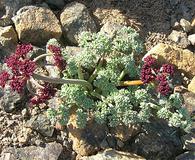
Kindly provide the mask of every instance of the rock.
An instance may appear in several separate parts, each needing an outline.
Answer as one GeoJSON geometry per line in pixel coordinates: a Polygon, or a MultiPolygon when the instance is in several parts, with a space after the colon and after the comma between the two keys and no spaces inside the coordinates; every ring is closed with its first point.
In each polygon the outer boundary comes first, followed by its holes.
{"type": "Polygon", "coordinates": [[[143,58],[143,60],[146,56],[151,55],[156,56],[158,59],[159,63],[170,63],[176,66],[177,68],[177,69],[181,70],[181,72],[185,73],[189,78],[193,78],[195,75],[195,54],[192,52],[186,49],[186,50],[181,49],[176,47],[172,47],[171,45],[163,44],[164,43],[159,43],[148,52],[143,58]]]}
{"type": "Polygon", "coordinates": [[[182,154],[178,156],[177,156],[175,160],[194,160],[195,159],[195,155],[194,152],[186,152],[182,154]]]}
{"type": "Polygon", "coordinates": [[[46,3],[52,7],[50,8],[54,8],[55,10],[55,8],[62,9],[65,5],[65,1],[63,0],[55,0],[57,1],[51,0],[46,0],[46,3]]]}
{"type": "Polygon", "coordinates": [[[188,86],[188,90],[194,93],[195,93],[195,75],[188,86]]]}
{"type": "Polygon", "coordinates": [[[124,142],[129,140],[134,137],[134,136],[140,132],[140,126],[138,125],[131,125],[127,126],[123,125],[120,125],[114,128],[111,128],[110,130],[111,134],[115,136],[117,138],[124,142]]]}
{"type": "Polygon", "coordinates": [[[108,22],[104,24],[101,29],[100,32],[107,34],[110,38],[113,38],[118,30],[122,28],[124,26],[114,23],[108,22]]]}
{"type": "Polygon", "coordinates": [[[94,154],[98,151],[100,150],[100,145],[102,141],[106,138],[106,133],[108,132],[108,128],[104,125],[100,125],[95,122],[94,120],[90,120],[88,123],[86,128],[82,129],[78,128],[76,124],[76,115],[74,114],[73,113],[70,117],[70,119],[67,128],[69,132],[69,137],[72,141],[73,145],[72,146],[73,150],[79,155],[82,156],[86,156],[94,154]]]}
{"type": "Polygon", "coordinates": [[[47,117],[46,115],[40,114],[36,116],[34,116],[28,121],[27,121],[25,126],[37,131],[38,132],[44,136],[48,137],[52,137],[54,131],[54,127],[52,125],[51,127],[50,121],[47,117]]]}
{"type": "Polygon", "coordinates": [[[54,142],[52,143],[50,143],[46,144],[45,148],[41,147],[32,146],[21,148],[13,149],[15,148],[10,148],[6,149],[2,152],[2,156],[1,156],[0,160],[14,160],[19,159],[38,160],[58,160],[58,158],[60,155],[63,149],[61,144],[54,142]]]}
{"type": "Polygon", "coordinates": [[[22,145],[27,144],[27,143],[30,139],[31,133],[32,135],[32,130],[29,128],[23,127],[25,126],[19,126],[21,127],[18,134],[17,138],[18,142],[22,145]]]}
{"type": "Polygon", "coordinates": [[[4,16],[0,18],[0,27],[4,27],[9,26],[13,24],[13,22],[10,17],[8,17],[4,16]]]}
{"type": "Polygon", "coordinates": [[[85,31],[93,32],[97,32],[96,24],[95,23],[91,16],[90,17],[89,11],[88,11],[86,6],[80,3],[76,2],[69,3],[71,4],[66,5],[60,16],[60,20],[62,25],[63,31],[64,36],[71,42],[75,44],[78,44],[78,40],[81,33],[85,31]]]}
{"type": "Polygon", "coordinates": [[[17,109],[20,108],[20,109],[24,107],[27,101],[26,97],[24,96],[26,95],[21,95],[15,92],[11,91],[9,87],[7,85],[3,94],[3,95],[0,100],[0,105],[3,109],[4,111],[9,113],[12,112],[17,109]]]}
{"type": "Polygon", "coordinates": [[[190,43],[187,37],[187,34],[180,31],[173,30],[169,36],[168,37],[169,39],[176,43],[181,47],[183,48],[187,48],[190,44],[190,43]]]}
{"type": "Polygon", "coordinates": [[[24,42],[25,43],[31,43],[38,46],[45,45],[49,39],[54,38],[59,39],[61,36],[62,32],[60,24],[58,20],[52,11],[46,8],[40,7],[31,6],[27,6],[22,8],[17,12],[17,14],[13,19],[20,41],[24,42]]]}
{"type": "Polygon", "coordinates": [[[0,46],[2,46],[2,49],[6,51],[7,53],[11,52],[10,53],[14,51],[18,41],[17,34],[12,26],[8,26],[6,27],[0,27],[0,46]]]}
{"type": "Polygon", "coordinates": [[[77,55],[81,53],[83,49],[79,47],[70,46],[66,46],[66,50],[65,48],[67,54],[73,56],[77,55]]]}
{"type": "Polygon", "coordinates": [[[190,41],[192,45],[195,45],[195,34],[190,35],[188,37],[189,42],[190,41]]]}
{"type": "Polygon", "coordinates": [[[132,153],[119,151],[112,149],[108,149],[104,150],[104,151],[92,156],[87,157],[83,157],[79,160],[144,160],[146,159],[142,157],[132,153]]]}
{"type": "Polygon", "coordinates": [[[180,139],[179,134],[175,129],[168,126],[166,122],[162,121],[158,121],[156,120],[149,124],[144,124],[142,129],[143,129],[142,133],[141,133],[134,137],[134,141],[130,146],[132,149],[133,153],[135,153],[144,157],[147,159],[171,159],[180,153],[181,153],[182,149],[182,143],[180,139]]]}
{"type": "Polygon", "coordinates": [[[191,31],[192,27],[190,22],[182,18],[180,21],[180,24],[185,32],[187,32],[191,31]]]}
{"type": "Polygon", "coordinates": [[[184,100],[185,108],[187,108],[188,112],[191,114],[195,113],[195,93],[191,92],[186,92],[182,94],[184,100]]]}
{"type": "Polygon", "coordinates": [[[184,135],[182,138],[184,145],[184,149],[191,151],[194,151],[195,153],[195,134],[191,133],[184,135]]]}
{"type": "Polygon", "coordinates": [[[3,3],[6,10],[6,16],[10,17],[14,16],[19,9],[24,6],[32,4],[32,1],[34,0],[3,0],[3,3]]]}
{"type": "Polygon", "coordinates": [[[96,7],[98,8],[94,10],[93,14],[97,19],[97,24],[98,22],[100,26],[105,24],[108,23],[108,22],[117,24],[125,26],[123,25],[129,25],[129,18],[118,9],[107,8],[101,7],[96,7]]]}

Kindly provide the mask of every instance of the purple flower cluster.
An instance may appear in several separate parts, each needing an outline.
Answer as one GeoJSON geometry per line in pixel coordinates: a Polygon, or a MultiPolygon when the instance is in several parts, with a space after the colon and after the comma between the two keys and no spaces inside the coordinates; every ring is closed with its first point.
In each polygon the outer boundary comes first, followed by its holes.
{"type": "Polygon", "coordinates": [[[7,81],[13,91],[18,91],[16,92],[20,93],[22,92],[27,81],[32,75],[36,68],[36,63],[31,60],[27,59],[27,53],[31,51],[33,49],[31,44],[21,44],[21,45],[17,45],[16,52],[4,60],[6,61],[5,62],[9,68],[10,68],[12,73],[9,74],[8,72],[4,71],[0,74],[0,86],[4,88],[7,81]]]}
{"type": "Polygon", "coordinates": [[[6,71],[2,71],[4,72],[1,72],[0,77],[0,85],[3,89],[4,88],[6,84],[9,79],[10,76],[9,73],[6,72],[6,71]]]}
{"type": "Polygon", "coordinates": [[[161,95],[165,96],[171,93],[171,89],[168,82],[167,77],[165,74],[159,74],[161,75],[157,75],[156,79],[158,82],[159,83],[157,89],[158,92],[162,94],[161,95]]]}
{"type": "Polygon", "coordinates": [[[33,46],[30,44],[19,44],[21,45],[17,45],[15,53],[18,57],[22,57],[22,58],[26,57],[27,53],[28,53],[33,50],[33,46]]]}
{"type": "Polygon", "coordinates": [[[174,74],[174,67],[172,65],[168,64],[163,64],[162,67],[162,72],[165,73],[172,75],[174,74]]]}
{"type": "Polygon", "coordinates": [[[164,64],[160,67],[159,68],[156,64],[156,59],[151,56],[149,56],[144,59],[144,65],[142,66],[141,73],[141,79],[143,83],[157,82],[158,86],[157,85],[157,90],[161,95],[165,96],[171,93],[170,81],[168,80],[173,77],[174,71],[174,67],[170,64],[164,64]]]}
{"type": "Polygon", "coordinates": [[[53,57],[55,62],[54,65],[55,65],[61,70],[65,69],[66,65],[66,62],[63,58],[61,52],[61,48],[59,47],[57,47],[53,45],[49,45],[48,48],[53,54],[54,52],[54,56],[53,57]]]}
{"type": "Polygon", "coordinates": [[[50,99],[55,95],[56,91],[51,84],[47,83],[45,83],[44,88],[41,88],[38,95],[35,96],[31,98],[30,103],[33,105],[37,105],[45,102],[50,99]]]}
{"type": "Polygon", "coordinates": [[[18,77],[12,77],[12,78],[9,84],[12,90],[17,92],[20,93],[22,92],[26,83],[26,79],[25,81],[24,77],[20,77],[16,76],[18,77]]]}
{"type": "Polygon", "coordinates": [[[141,78],[142,82],[147,83],[148,83],[154,80],[155,78],[155,74],[152,69],[152,66],[156,63],[156,59],[151,56],[147,56],[144,60],[144,65],[142,66],[141,73],[141,78]]]}

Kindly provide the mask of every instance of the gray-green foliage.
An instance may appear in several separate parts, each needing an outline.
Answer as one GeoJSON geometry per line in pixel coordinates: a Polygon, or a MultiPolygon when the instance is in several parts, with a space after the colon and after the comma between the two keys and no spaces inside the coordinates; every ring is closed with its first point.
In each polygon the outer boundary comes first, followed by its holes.
{"type": "Polygon", "coordinates": [[[150,122],[151,117],[161,118],[167,120],[170,126],[180,127],[187,130],[191,127],[191,121],[187,112],[182,106],[182,100],[179,94],[173,94],[163,99],[156,96],[150,92],[150,86],[143,89],[136,86],[122,88],[118,86],[120,81],[124,79],[124,77],[128,77],[128,79],[139,79],[139,66],[136,65],[135,56],[143,51],[143,44],[140,40],[136,31],[129,27],[125,27],[115,33],[117,34],[111,39],[107,35],[100,33],[94,33],[84,32],[79,42],[79,46],[82,47],[82,52],[75,56],[68,55],[64,50],[63,55],[67,62],[67,67],[63,72],[64,78],[75,79],[82,79],[89,82],[94,88],[90,89],[85,86],[74,84],[64,84],[61,88],[61,97],[63,104],[58,110],[52,109],[49,110],[49,114],[52,119],[56,117],[64,118],[63,123],[67,123],[69,114],[72,107],[76,108],[77,121],[77,125],[82,128],[86,126],[88,115],[95,117],[96,121],[101,124],[106,123],[111,126],[116,126],[120,124],[124,124],[127,125],[131,123],[145,123],[150,122]]]}

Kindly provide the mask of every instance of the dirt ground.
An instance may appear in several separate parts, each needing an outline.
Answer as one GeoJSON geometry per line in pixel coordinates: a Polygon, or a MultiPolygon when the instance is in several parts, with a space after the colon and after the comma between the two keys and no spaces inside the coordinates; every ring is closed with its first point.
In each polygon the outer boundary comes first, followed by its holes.
{"type": "Polygon", "coordinates": [[[116,9],[120,10],[123,14],[127,16],[132,23],[136,26],[137,25],[140,29],[140,33],[144,40],[145,41],[147,50],[149,50],[155,45],[160,42],[171,43],[167,38],[171,31],[175,23],[180,21],[181,17],[191,22],[193,18],[195,18],[195,0],[79,0],[86,4],[92,11],[98,8],[111,9],[116,9]]]}

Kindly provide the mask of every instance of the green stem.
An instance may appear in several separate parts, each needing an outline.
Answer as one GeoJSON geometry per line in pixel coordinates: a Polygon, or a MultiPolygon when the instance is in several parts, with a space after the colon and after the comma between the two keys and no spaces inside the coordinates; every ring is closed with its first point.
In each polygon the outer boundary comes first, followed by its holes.
{"type": "Polygon", "coordinates": [[[47,53],[45,54],[43,54],[35,58],[33,61],[36,62],[41,59],[47,56],[52,56],[54,54],[47,53]]]}
{"type": "Polygon", "coordinates": [[[32,77],[38,80],[42,80],[46,82],[60,84],[76,84],[86,86],[89,90],[93,90],[93,86],[88,82],[84,80],[76,79],[68,79],[54,78],[46,76],[39,75],[34,73],[32,77]]]}
{"type": "Polygon", "coordinates": [[[81,65],[79,63],[78,68],[78,75],[79,79],[85,80],[84,79],[84,77],[82,71],[81,65]]]}
{"type": "Polygon", "coordinates": [[[100,93],[95,92],[91,92],[91,95],[101,100],[102,100],[102,95],[98,94],[100,93]]]}
{"type": "Polygon", "coordinates": [[[118,81],[121,81],[124,77],[126,74],[126,70],[124,69],[121,73],[118,79],[118,81]]]}
{"type": "Polygon", "coordinates": [[[101,58],[97,66],[92,74],[89,78],[88,81],[89,83],[93,83],[92,82],[96,77],[98,72],[102,66],[103,64],[104,59],[102,58],[101,58]]]}

